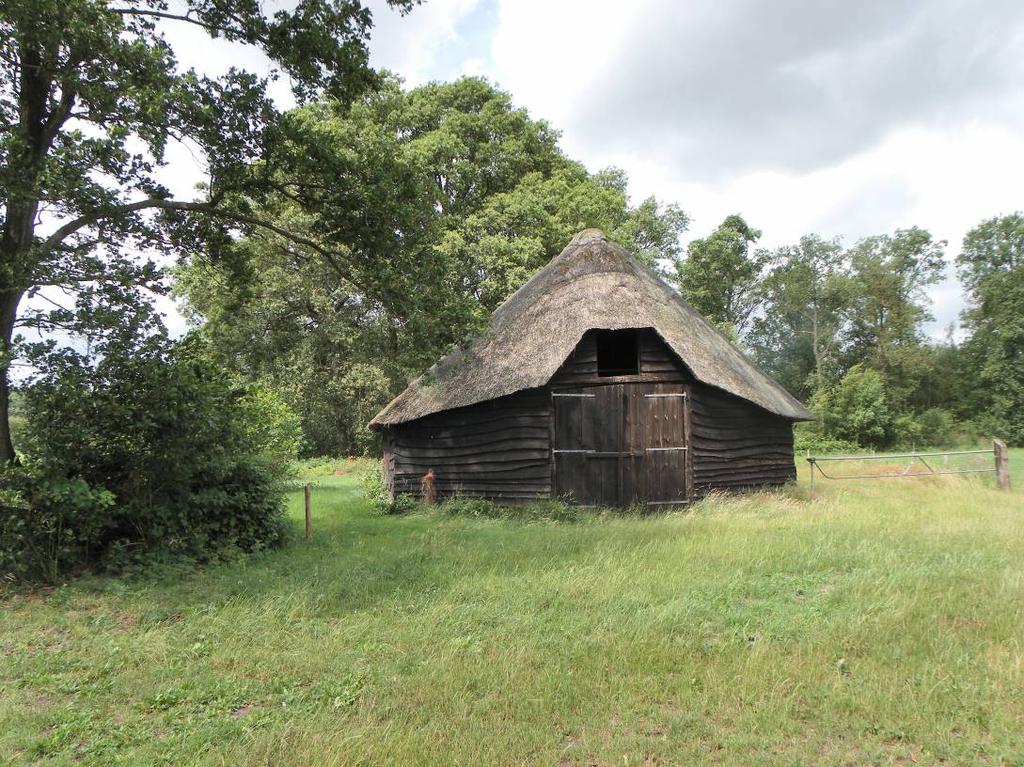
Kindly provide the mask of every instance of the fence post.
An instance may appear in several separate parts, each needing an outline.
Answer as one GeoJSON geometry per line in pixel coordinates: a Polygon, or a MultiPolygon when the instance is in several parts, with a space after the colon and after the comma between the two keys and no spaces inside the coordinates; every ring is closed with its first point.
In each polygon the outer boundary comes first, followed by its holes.
{"type": "Polygon", "coordinates": [[[812,495],[815,490],[815,478],[814,474],[815,470],[815,462],[812,457],[808,456],[807,458],[810,470],[810,488],[812,495]]]}
{"type": "Polygon", "coordinates": [[[307,542],[311,541],[312,534],[311,523],[311,483],[306,483],[304,487],[305,524],[305,537],[307,542]]]}
{"type": "Polygon", "coordinates": [[[999,490],[1010,491],[1010,480],[1008,454],[1006,444],[1001,440],[995,439],[993,442],[993,449],[995,461],[997,484],[999,490]]]}

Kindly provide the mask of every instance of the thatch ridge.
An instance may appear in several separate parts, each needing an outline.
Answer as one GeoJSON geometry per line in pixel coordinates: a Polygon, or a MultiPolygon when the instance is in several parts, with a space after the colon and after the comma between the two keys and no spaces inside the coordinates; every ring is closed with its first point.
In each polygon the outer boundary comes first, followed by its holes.
{"type": "Polygon", "coordinates": [[[583,230],[558,255],[496,309],[485,331],[463,348],[453,350],[387,405],[370,423],[376,427],[392,425],[545,385],[575,348],[587,329],[652,327],[699,381],[736,395],[778,415],[794,420],[809,420],[814,416],[798,401],[752,363],[664,281],[597,230],[583,230]]]}

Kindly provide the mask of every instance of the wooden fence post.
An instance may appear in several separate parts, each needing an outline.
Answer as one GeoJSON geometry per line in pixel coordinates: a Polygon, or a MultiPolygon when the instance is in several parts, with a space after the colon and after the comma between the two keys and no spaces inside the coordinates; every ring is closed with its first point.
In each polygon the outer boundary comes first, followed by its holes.
{"type": "Polygon", "coordinates": [[[311,541],[312,534],[311,523],[311,483],[306,483],[304,487],[305,523],[305,537],[307,542],[311,541]]]}
{"type": "Polygon", "coordinates": [[[993,449],[995,461],[997,484],[999,490],[1010,491],[1010,477],[1009,470],[1008,451],[1005,442],[997,439],[993,441],[993,449]]]}

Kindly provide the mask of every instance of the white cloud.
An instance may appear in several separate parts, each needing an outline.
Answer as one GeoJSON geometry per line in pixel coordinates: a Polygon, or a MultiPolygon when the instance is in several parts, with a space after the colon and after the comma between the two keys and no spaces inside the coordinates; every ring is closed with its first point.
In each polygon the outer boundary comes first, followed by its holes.
{"type": "Polygon", "coordinates": [[[448,50],[469,44],[459,31],[459,23],[480,5],[481,0],[430,0],[404,17],[392,10],[381,0],[368,3],[373,12],[374,22],[370,46],[372,66],[389,69],[401,75],[411,87],[439,77],[439,70],[448,50]]]}
{"type": "MultiPolygon", "coordinates": [[[[605,1],[500,0],[499,23],[492,46],[491,74],[523,105],[563,130],[564,149],[593,169],[613,164],[629,172],[634,199],[652,195],[681,204],[693,217],[692,236],[704,236],[728,214],[738,212],[764,231],[764,245],[790,243],[809,231],[847,241],[917,224],[948,241],[951,261],[965,232],[983,218],[1022,208],[1019,180],[1024,176],[1024,95],[1018,87],[1023,62],[1017,54],[1024,39],[1024,5],[998,0],[981,6],[948,0],[926,4],[901,1],[804,3],[794,2],[640,0],[627,6],[605,1]]],[[[928,330],[937,336],[962,308],[960,290],[951,276],[932,292],[936,320],[928,330]]]]}

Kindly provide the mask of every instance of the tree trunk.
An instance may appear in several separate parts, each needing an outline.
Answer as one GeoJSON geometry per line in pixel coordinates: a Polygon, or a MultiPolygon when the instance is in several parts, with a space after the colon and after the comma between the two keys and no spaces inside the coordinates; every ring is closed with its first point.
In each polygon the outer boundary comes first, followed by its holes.
{"type": "Polygon", "coordinates": [[[812,351],[814,359],[815,371],[815,389],[821,388],[822,378],[822,366],[821,355],[819,347],[818,306],[816,298],[812,306],[812,351]]]}
{"type": "Polygon", "coordinates": [[[15,289],[0,292],[0,467],[16,461],[10,427],[10,370],[13,353],[12,343],[18,306],[23,292],[15,289]]]}

